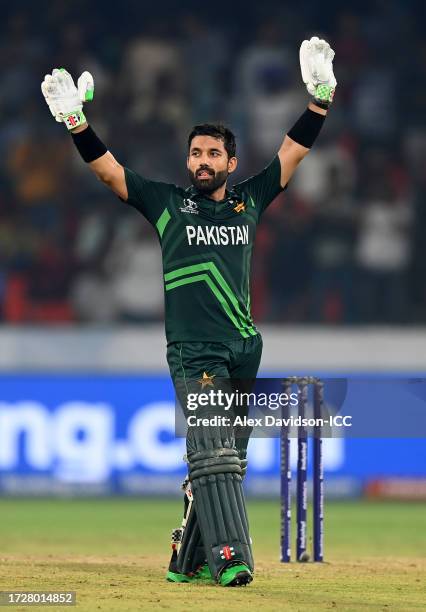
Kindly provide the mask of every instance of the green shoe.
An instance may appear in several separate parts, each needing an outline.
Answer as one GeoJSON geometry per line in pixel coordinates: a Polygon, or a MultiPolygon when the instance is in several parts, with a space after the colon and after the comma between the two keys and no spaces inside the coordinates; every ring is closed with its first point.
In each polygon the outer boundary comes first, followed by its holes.
{"type": "Polygon", "coordinates": [[[173,572],[169,570],[166,575],[166,580],[170,582],[179,583],[188,583],[192,581],[192,579],[189,575],[173,572]]]}
{"type": "Polygon", "coordinates": [[[175,572],[169,570],[166,575],[166,579],[170,582],[181,583],[188,583],[204,581],[212,581],[213,579],[209,568],[207,562],[194,572],[190,574],[186,574],[175,572]]]}
{"type": "Polygon", "coordinates": [[[213,581],[213,578],[211,572],[207,563],[205,563],[198,569],[194,576],[197,580],[208,581],[213,581]]]}
{"type": "Polygon", "coordinates": [[[252,574],[247,566],[243,563],[237,563],[239,564],[232,565],[225,568],[221,574],[218,581],[221,586],[244,586],[250,583],[253,579],[252,574]]]}

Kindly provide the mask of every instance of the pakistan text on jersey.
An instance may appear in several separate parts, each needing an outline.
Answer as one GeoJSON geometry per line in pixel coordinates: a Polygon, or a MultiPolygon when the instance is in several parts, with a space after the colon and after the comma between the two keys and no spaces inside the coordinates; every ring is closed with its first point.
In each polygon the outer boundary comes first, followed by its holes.
{"type": "Polygon", "coordinates": [[[245,245],[249,243],[249,229],[248,225],[238,226],[204,226],[200,225],[196,226],[192,225],[187,225],[186,228],[188,243],[190,245],[245,245]]]}

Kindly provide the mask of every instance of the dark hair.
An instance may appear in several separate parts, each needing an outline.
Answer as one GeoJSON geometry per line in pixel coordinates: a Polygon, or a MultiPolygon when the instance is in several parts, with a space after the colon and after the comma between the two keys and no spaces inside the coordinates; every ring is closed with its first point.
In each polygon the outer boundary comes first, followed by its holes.
{"type": "Polygon", "coordinates": [[[213,137],[222,140],[224,143],[224,147],[229,157],[235,157],[236,153],[236,143],[234,134],[222,124],[212,124],[207,123],[194,126],[188,138],[188,150],[190,149],[193,138],[200,135],[212,136],[213,137]]]}

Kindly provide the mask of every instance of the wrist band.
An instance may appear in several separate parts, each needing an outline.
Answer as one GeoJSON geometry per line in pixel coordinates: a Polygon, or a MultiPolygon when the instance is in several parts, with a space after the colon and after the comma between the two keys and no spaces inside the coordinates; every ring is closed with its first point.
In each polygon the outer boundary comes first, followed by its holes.
{"type": "Polygon", "coordinates": [[[81,132],[75,133],[71,133],[74,143],[80,154],[85,162],[89,163],[104,155],[108,150],[102,141],[98,137],[91,127],[89,126],[81,132]]]}
{"type": "Polygon", "coordinates": [[[305,147],[310,149],[313,145],[320,132],[325,120],[325,115],[320,114],[313,111],[308,108],[301,116],[290,130],[287,135],[297,143],[305,147]]]}

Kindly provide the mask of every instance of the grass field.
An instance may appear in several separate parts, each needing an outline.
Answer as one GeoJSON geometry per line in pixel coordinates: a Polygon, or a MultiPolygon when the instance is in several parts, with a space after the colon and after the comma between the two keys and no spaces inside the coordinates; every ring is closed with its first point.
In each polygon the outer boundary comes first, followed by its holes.
{"type": "MultiPolygon", "coordinates": [[[[426,609],[426,506],[418,503],[329,502],[326,506],[325,541],[327,562],[322,564],[282,564],[278,562],[279,507],[277,502],[251,501],[249,507],[256,566],[255,581],[247,588],[227,589],[211,585],[168,584],[164,579],[169,553],[169,535],[171,528],[177,526],[182,504],[177,501],[122,499],[88,500],[22,500],[0,499],[0,590],[76,590],[78,610],[170,610],[182,612],[189,609],[206,611],[228,609],[232,611],[249,610],[397,610],[426,609]]],[[[36,606],[18,609],[41,609],[36,606]]]]}

